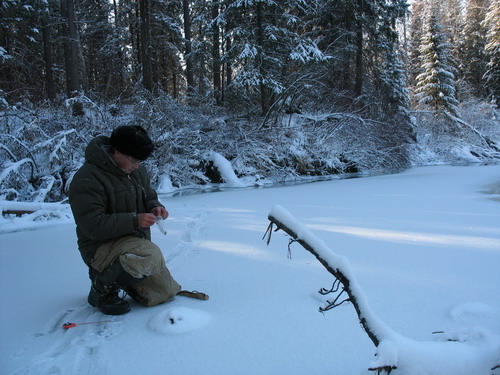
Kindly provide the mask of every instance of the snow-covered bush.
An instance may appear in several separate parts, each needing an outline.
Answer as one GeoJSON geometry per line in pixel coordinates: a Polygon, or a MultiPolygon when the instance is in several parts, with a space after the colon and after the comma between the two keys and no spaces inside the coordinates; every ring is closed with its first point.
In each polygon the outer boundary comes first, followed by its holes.
{"type": "Polygon", "coordinates": [[[500,132],[499,111],[493,106],[484,102],[474,101],[469,101],[461,104],[459,110],[460,118],[447,116],[440,112],[428,111],[420,111],[415,113],[416,124],[415,129],[417,140],[412,158],[413,163],[419,165],[449,163],[488,162],[500,162],[500,132]]]}
{"type": "Polygon", "coordinates": [[[120,125],[137,124],[146,128],[157,147],[153,155],[146,163],[155,186],[163,191],[188,188],[210,183],[226,182],[214,161],[213,155],[218,154],[229,162],[236,176],[247,185],[287,181],[348,173],[376,174],[399,171],[412,164],[423,164],[445,162],[489,160],[499,156],[495,149],[500,142],[497,111],[484,104],[470,102],[463,110],[463,119],[457,119],[452,126],[430,112],[415,113],[416,121],[413,130],[417,140],[415,144],[406,124],[379,121],[343,111],[333,112],[321,111],[283,114],[267,122],[259,117],[243,117],[228,113],[207,103],[198,106],[186,105],[166,95],[156,96],[139,94],[128,104],[111,103],[99,104],[84,96],[72,99],[61,106],[45,105],[35,108],[28,104],[4,105],[0,111],[0,200],[48,202],[62,201],[66,198],[65,191],[73,175],[84,161],[84,151],[87,144],[93,137],[102,134],[109,135],[114,128],[120,125]],[[81,103],[82,113],[78,116],[73,116],[74,101],[81,103]]]}
{"type": "Polygon", "coordinates": [[[12,106],[8,105],[0,113],[0,199],[19,201],[49,202],[60,201],[66,199],[65,190],[67,182],[83,161],[83,147],[93,135],[97,135],[101,131],[95,131],[94,123],[105,124],[101,115],[95,117],[95,111],[89,109],[84,105],[86,117],[69,117],[65,107],[55,107],[47,105],[36,108],[22,105],[12,106]]]}

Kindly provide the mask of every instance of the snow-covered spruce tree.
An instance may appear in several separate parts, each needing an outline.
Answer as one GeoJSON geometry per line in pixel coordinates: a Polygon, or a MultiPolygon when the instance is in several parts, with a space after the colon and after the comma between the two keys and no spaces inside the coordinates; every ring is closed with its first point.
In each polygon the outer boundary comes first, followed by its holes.
{"type": "MultiPolygon", "coordinates": [[[[451,59],[457,62],[455,69],[458,68],[460,46],[460,42],[464,25],[463,17],[464,11],[462,0],[415,0],[411,5],[411,15],[408,35],[409,39],[408,49],[409,65],[409,82],[411,87],[415,88],[417,85],[417,77],[424,72],[423,66],[421,48],[423,35],[426,31],[426,24],[430,10],[437,7],[440,11],[439,16],[439,21],[442,33],[446,35],[446,39],[449,44],[451,59]]],[[[458,77],[458,69],[456,75],[458,77]]]]}
{"type": "Polygon", "coordinates": [[[407,87],[406,80],[407,73],[403,65],[402,58],[403,49],[399,45],[398,22],[406,16],[408,5],[406,0],[395,0],[390,3],[384,2],[378,3],[370,18],[383,20],[378,23],[371,32],[372,36],[368,38],[367,43],[369,50],[375,52],[367,59],[370,64],[369,69],[372,74],[377,98],[382,113],[377,117],[383,119],[390,119],[398,116],[398,122],[404,124],[409,122],[409,108],[407,87]]]}
{"type": "Polygon", "coordinates": [[[362,69],[356,69],[362,61],[357,61],[358,52],[356,48],[357,36],[356,30],[359,29],[362,18],[359,2],[348,0],[317,0],[313,12],[308,15],[308,24],[312,35],[321,50],[333,57],[327,64],[323,80],[326,90],[319,91],[323,95],[327,95],[331,102],[335,104],[333,93],[338,93],[343,96],[356,96],[355,92],[362,75],[362,69]]]}
{"type": "MultiPolygon", "coordinates": [[[[352,104],[356,103],[372,116],[381,119],[390,117],[406,106],[403,112],[407,112],[407,98],[405,78],[406,73],[401,60],[401,49],[399,39],[399,32],[408,10],[408,4],[406,0],[381,1],[377,0],[349,1],[318,0],[315,13],[309,16],[311,33],[316,38],[321,49],[333,57],[327,64],[323,81],[328,90],[338,93],[342,93],[343,101],[338,103],[352,108],[352,104]]],[[[332,103],[337,104],[335,97],[332,103]]]]}
{"type": "Polygon", "coordinates": [[[230,41],[230,47],[222,58],[231,62],[233,77],[231,84],[233,90],[232,94],[237,101],[246,96],[248,101],[244,105],[260,105],[261,115],[266,115],[270,110],[278,95],[286,91],[290,77],[298,68],[304,64],[322,60],[326,58],[312,40],[306,37],[300,32],[303,27],[302,17],[309,5],[306,1],[292,0],[234,0],[229,2],[221,16],[224,20],[225,24],[231,27],[226,30],[225,39],[230,41]]]}
{"type": "Polygon", "coordinates": [[[211,103],[214,98],[217,105],[222,105],[222,91],[221,56],[220,29],[217,18],[221,4],[219,1],[192,0],[190,5],[191,25],[191,36],[192,40],[191,51],[191,57],[193,73],[193,89],[191,93],[193,100],[196,96],[196,104],[207,102],[211,103]]]}
{"type": "Polygon", "coordinates": [[[489,60],[487,66],[487,70],[483,77],[486,82],[489,96],[496,105],[500,107],[500,21],[499,23],[500,15],[500,0],[492,0],[489,7],[483,24],[488,28],[485,47],[489,60]]]}
{"type": "Polygon", "coordinates": [[[428,9],[435,7],[440,11],[440,22],[446,35],[447,35],[448,41],[451,45],[453,57],[456,59],[458,58],[458,52],[464,26],[466,9],[466,1],[462,0],[429,0],[428,9]]]}
{"type": "Polygon", "coordinates": [[[124,81],[125,77],[124,70],[126,63],[123,59],[124,55],[122,49],[122,44],[120,40],[120,33],[124,30],[118,26],[119,19],[116,14],[113,25],[109,16],[112,12],[112,4],[106,0],[81,0],[79,4],[79,10],[78,15],[80,27],[80,37],[83,47],[82,51],[85,63],[85,91],[104,98],[112,98],[124,91],[124,81]]]}
{"type": "Polygon", "coordinates": [[[177,1],[162,1],[156,0],[151,2],[151,23],[152,63],[153,85],[176,98],[180,93],[180,88],[183,83],[181,55],[183,40],[181,15],[181,2],[177,1]]]}
{"type": "Polygon", "coordinates": [[[484,22],[488,0],[468,0],[464,25],[462,30],[460,42],[456,44],[460,46],[458,55],[459,59],[459,68],[463,75],[466,82],[472,87],[474,95],[478,97],[484,97],[486,93],[484,82],[482,79],[486,71],[486,66],[488,61],[485,53],[486,37],[486,28],[484,22]]]}
{"type": "Polygon", "coordinates": [[[423,72],[422,65],[420,58],[421,56],[419,48],[420,48],[420,42],[423,32],[423,23],[425,16],[425,10],[428,5],[428,0],[417,0],[412,3],[410,20],[408,28],[408,44],[407,48],[408,62],[408,77],[410,86],[416,86],[416,77],[423,72]]]}
{"type": "Polygon", "coordinates": [[[417,83],[416,96],[420,105],[425,108],[429,108],[438,111],[442,111],[453,116],[458,116],[456,93],[456,86],[453,63],[451,53],[451,45],[447,42],[447,38],[442,29],[442,26],[440,22],[439,11],[436,7],[432,7],[426,16],[424,23],[424,31],[420,44],[420,49],[422,66],[423,72],[416,77],[417,83]]]}
{"type": "Polygon", "coordinates": [[[119,95],[129,98],[138,89],[142,88],[152,92],[166,92],[177,98],[182,81],[181,54],[184,49],[182,31],[182,5],[181,1],[143,0],[139,1],[131,0],[120,0],[113,3],[109,16],[112,20],[114,39],[108,37],[105,52],[113,52],[110,43],[114,40],[113,46],[118,49],[122,60],[121,68],[125,79],[125,88],[119,95]]]}
{"type": "Polygon", "coordinates": [[[369,81],[364,89],[364,93],[371,96],[370,100],[365,100],[371,108],[369,113],[378,120],[385,124],[379,128],[378,137],[379,149],[384,150],[381,156],[392,163],[397,170],[408,165],[408,145],[413,142],[414,136],[410,117],[408,93],[406,80],[407,72],[403,63],[403,49],[399,42],[398,23],[404,20],[408,6],[406,0],[401,1],[383,2],[375,2],[376,7],[371,8],[372,15],[367,11],[368,19],[381,20],[376,24],[369,23],[373,29],[366,39],[367,51],[374,51],[367,54],[368,72],[369,81]]]}

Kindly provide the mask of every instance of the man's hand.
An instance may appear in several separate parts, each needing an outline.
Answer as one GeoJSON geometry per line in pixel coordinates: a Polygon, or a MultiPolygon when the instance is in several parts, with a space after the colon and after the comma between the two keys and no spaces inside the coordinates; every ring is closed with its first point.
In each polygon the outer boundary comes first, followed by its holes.
{"type": "Polygon", "coordinates": [[[161,206],[157,206],[159,207],[154,207],[151,212],[156,217],[160,216],[163,219],[167,219],[168,215],[169,217],[169,212],[163,207],[161,206]]]}
{"type": "Polygon", "coordinates": [[[156,216],[152,213],[143,213],[137,215],[138,225],[141,228],[148,228],[150,227],[156,223],[156,216]]]}

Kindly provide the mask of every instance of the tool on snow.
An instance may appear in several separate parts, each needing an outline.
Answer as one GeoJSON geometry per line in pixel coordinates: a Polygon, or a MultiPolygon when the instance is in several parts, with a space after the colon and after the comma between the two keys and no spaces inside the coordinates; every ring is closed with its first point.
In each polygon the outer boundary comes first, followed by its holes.
{"type": "Polygon", "coordinates": [[[68,329],[81,325],[95,324],[111,322],[111,320],[108,320],[104,321],[98,321],[90,322],[78,323],[74,323],[68,322],[63,324],[62,327],[67,330],[68,329]]]}
{"type": "Polygon", "coordinates": [[[209,298],[210,297],[206,294],[195,290],[193,291],[182,290],[178,292],[177,295],[179,295],[191,298],[203,300],[208,300],[209,298]]]}

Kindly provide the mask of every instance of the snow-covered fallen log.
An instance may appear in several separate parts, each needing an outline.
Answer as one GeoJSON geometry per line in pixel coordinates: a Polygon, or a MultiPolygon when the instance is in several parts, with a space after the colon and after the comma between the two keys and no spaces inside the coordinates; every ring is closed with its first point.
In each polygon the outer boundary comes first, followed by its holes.
{"type": "Polygon", "coordinates": [[[1,211],[0,220],[0,233],[11,232],[26,229],[34,229],[48,226],[52,226],[56,223],[74,223],[74,221],[69,204],[65,203],[26,202],[18,202],[14,201],[0,200],[0,207],[1,211]]]}
{"type": "Polygon", "coordinates": [[[58,217],[63,216],[67,217],[71,216],[69,210],[69,205],[64,203],[29,202],[19,202],[3,200],[0,200],[0,208],[2,211],[2,215],[14,215],[18,216],[25,215],[29,215],[31,220],[40,220],[40,217],[58,217]]]}
{"type": "Polygon", "coordinates": [[[231,162],[219,153],[211,150],[208,154],[210,159],[219,172],[222,178],[227,185],[233,187],[244,187],[244,185],[237,176],[232,167],[231,162]]]}
{"type": "Polygon", "coordinates": [[[326,302],[330,305],[319,310],[324,311],[349,301],[353,306],[360,322],[365,331],[373,343],[377,347],[375,357],[368,366],[370,371],[375,371],[379,374],[388,373],[395,373],[407,375],[489,375],[499,367],[500,359],[500,338],[479,330],[468,335],[466,340],[457,340],[450,335],[444,336],[442,341],[419,342],[404,336],[394,331],[379,319],[369,306],[367,299],[361,287],[358,283],[347,258],[336,253],[281,206],[274,206],[267,217],[271,222],[265,235],[269,245],[274,224],[293,238],[289,242],[297,242],[314,255],[325,268],[334,276],[336,281],[332,290],[321,289],[319,293],[324,294],[331,292],[337,293],[336,299],[326,302]],[[347,297],[341,297],[345,293],[347,297]]]}
{"type": "Polygon", "coordinates": [[[57,212],[66,210],[69,206],[66,204],[56,203],[34,202],[20,202],[14,201],[0,200],[0,207],[3,215],[10,214],[18,215],[29,214],[33,213],[37,211],[42,211],[57,212]]]}

